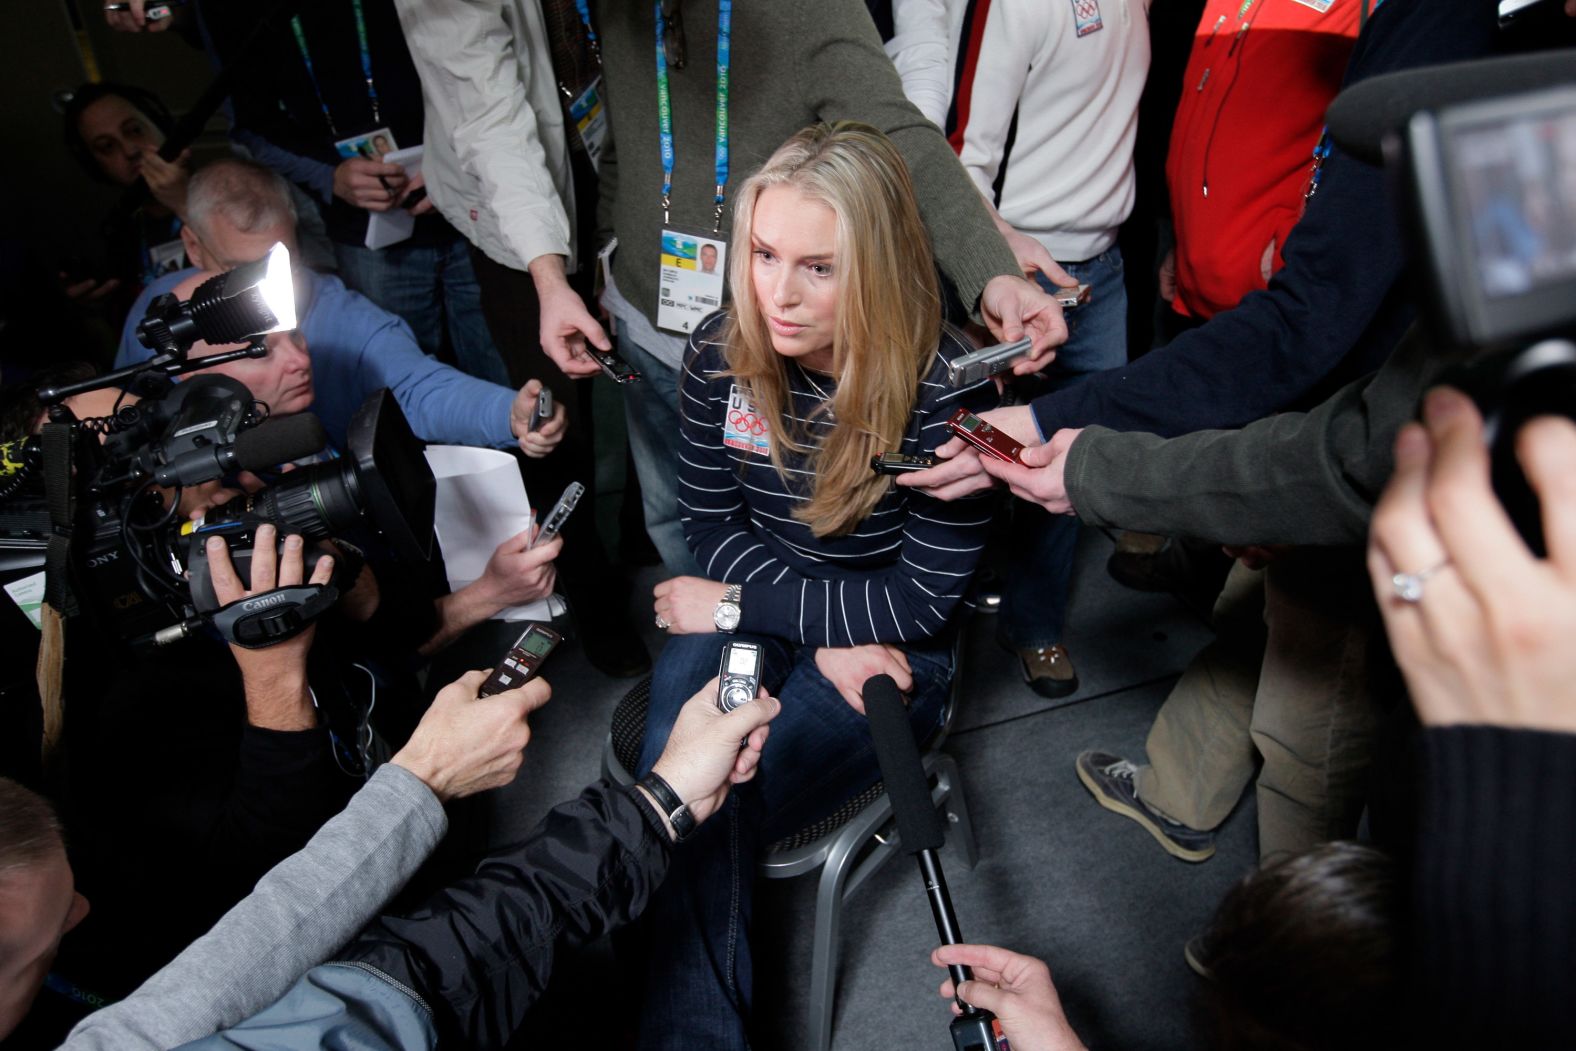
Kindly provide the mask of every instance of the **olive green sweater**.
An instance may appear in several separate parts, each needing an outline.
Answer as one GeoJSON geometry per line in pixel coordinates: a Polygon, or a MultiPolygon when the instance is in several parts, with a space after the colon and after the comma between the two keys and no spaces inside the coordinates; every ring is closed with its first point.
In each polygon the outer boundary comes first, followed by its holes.
{"type": "MultiPolygon", "coordinates": [[[[862,0],[734,0],[732,19],[729,101],[730,175],[721,239],[731,231],[733,194],[790,135],[815,122],[854,119],[874,125],[888,134],[905,156],[940,268],[971,312],[991,277],[1022,272],[944,136],[908,101],[862,0]]],[[[652,0],[611,0],[595,10],[601,41],[614,156],[604,159],[599,214],[603,242],[615,235],[620,243],[612,266],[620,293],[654,323],[656,316],[662,177],[657,102],[655,12],[652,0]]],[[[676,160],[670,223],[685,232],[711,232],[714,212],[718,6],[715,0],[686,0],[681,5],[688,62],[683,69],[669,69],[676,160]]]]}

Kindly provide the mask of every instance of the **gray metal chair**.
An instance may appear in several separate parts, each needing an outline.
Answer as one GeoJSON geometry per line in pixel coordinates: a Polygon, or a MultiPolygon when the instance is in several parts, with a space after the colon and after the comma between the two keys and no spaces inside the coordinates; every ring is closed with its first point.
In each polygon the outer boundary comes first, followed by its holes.
{"type": "MultiPolygon", "coordinates": [[[[758,873],[765,878],[790,878],[821,868],[815,910],[809,1004],[812,1042],[816,1051],[827,1051],[830,1045],[843,904],[849,897],[900,849],[889,798],[879,780],[823,818],[768,847],[758,865],[758,873]]],[[[958,849],[965,867],[972,869],[977,862],[977,847],[957,764],[951,756],[941,751],[957,711],[962,675],[962,632],[954,646],[954,673],[940,731],[925,745],[922,762],[931,786],[932,800],[947,818],[949,841],[958,849]]],[[[644,735],[650,685],[649,676],[630,690],[615,709],[603,758],[603,775],[619,784],[630,784],[644,735]]]]}

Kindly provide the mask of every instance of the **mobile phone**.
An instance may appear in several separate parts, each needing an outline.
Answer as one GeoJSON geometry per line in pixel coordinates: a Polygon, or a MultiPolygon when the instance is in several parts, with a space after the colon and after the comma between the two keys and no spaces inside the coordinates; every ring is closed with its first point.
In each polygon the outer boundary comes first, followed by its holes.
{"type": "Polygon", "coordinates": [[[545,660],[562,640],[562,635],[540,624],[531,623],[517,640],[485,681],[478,692],[478,697],[485,697],[517,688],[536,676],[545,660]]]}
{"type": "Polygon", "coordinates": [[[601,368],[606,375],[615,382],[621,384],[638,381],[642,375],[616,354],[588,345],[585,350],[601,368]]]}
{"type": "Polygon", "coordinates": [[[1072,287],[1058,287],[1053,294],[1056,301],[1063,309],[1074,308],[1089,302],[1091,298],[1091,287],[1086,283],[1081,283],[1072,287]]]}
{"type": "Polygon", "coordinates": [[[528,424],[528,432],[534,432],[553,415],[553,397],[550,389],[544,387],[539,393],[536,404],[528,424]]]}
{"type": "Polygon", "coordinates": [[[758,644],[741,641],[729,641],[724,648],[719,668],[717,706],[724,714],[733,711],[756,697],[759,688],[763,662],[763,652],[758,644]]]}
{"type": "Polygon", "coordinates": [[[1032,350],[1032,339],[1025,338],[1014,342],[998,344],[965,354],[948,363],[948,384],[955,388],[965,387],[1010,369],[1013,364],[1032,350]]]}
{"type": "Polygon", "coordinates": [[[566,488],[557,503],[544,521],[540,529],[528,546],[527,551],[540,543],[550,541],[561,529],[565,521],[580,500],[585,491],[584,485],[578,482],[571,482],[566,488]]]}
{"type": "Polygon", "coordinates": [[[949,429],[982,453],[1005,462],[1020,463],[1023,446],[1013,438],[966,409],[960,408],[948,422],[949,429]]]}
{"type": "Polygon", "coordinates": [[[876,474],[891,475],[923,470],[936,466],[939,461],[936,457],[928,455],[912,455],[900,453],[884,453],[871,457],[871,468],[876,474]]]}

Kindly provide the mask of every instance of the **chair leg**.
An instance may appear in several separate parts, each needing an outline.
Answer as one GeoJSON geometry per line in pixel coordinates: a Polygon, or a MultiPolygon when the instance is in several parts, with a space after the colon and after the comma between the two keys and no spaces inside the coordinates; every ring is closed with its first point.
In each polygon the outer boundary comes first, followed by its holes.
{"type": "Polygon", "coordinates": [[[850,853],[854,844],[845,838],[834,846],[822,868],[818,884],[812,951],[812,967],[809,1004],[811,1047],[818,1051],[829,1051],[833,1018],[841,919],[845,882],[852,868],[850,853]]]}
{"type": "Polygon", "coordinates": [[[952,757],[943,753],[937,765],[939,776],[945,779],[949,787],[944,803],[953,845],[957,847],[965,868],[972,870],[978,862],[978,847],[958,766],[952,757]]]}

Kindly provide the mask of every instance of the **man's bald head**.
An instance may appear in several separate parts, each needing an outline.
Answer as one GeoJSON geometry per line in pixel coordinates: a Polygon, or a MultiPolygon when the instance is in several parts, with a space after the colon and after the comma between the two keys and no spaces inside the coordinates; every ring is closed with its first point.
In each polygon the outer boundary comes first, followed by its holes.
{"type": "MultiPolygon", "coordinates": [[[[302,412],[309,408],[314,398],[310,359],[304,339],[299,331],[274,332],[264,337],[270,353],[264,358],[244,358],[214,366],[202,371],[227,375],[246,385],[256,400],[267,404],[272,415],[279,416],[302,412]]],[[[183,280],[172,290],[178,299],[187,300],[202,283],[219,275],[213,271],[200,271],[183,280]]],[[[190,357],[199,358],[226,351],[239,349],[246,344],[212,345],[200,340],[192,344],[190,357]]]]}

